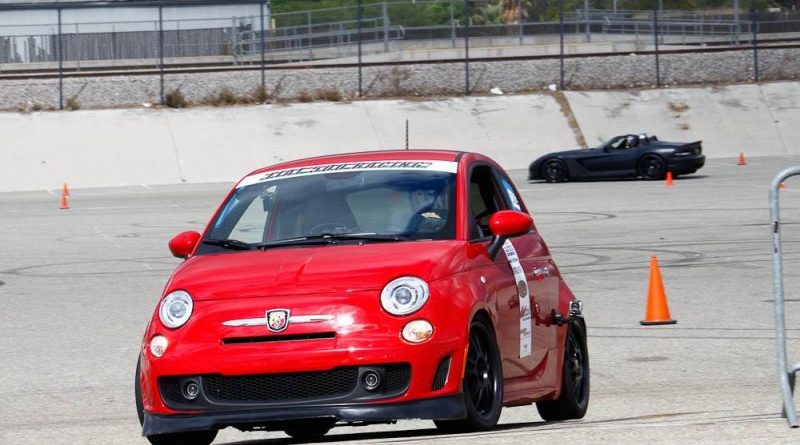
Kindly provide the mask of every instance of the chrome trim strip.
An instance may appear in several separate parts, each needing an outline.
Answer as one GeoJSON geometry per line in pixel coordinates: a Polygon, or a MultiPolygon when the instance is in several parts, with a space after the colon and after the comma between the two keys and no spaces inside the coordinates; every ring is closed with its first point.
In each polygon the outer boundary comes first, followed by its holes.
{"type": "MultiPolygon", "coordinates": [[[[262,326],[267,326],[267,320],[266,316],[261,318],[237,319],[223,322],[223,325],[227,326],[236,327],[262,326]]],[[[331,315],[306,315],[296,316],[289,316],[289,324],[294,323],[311,323],[335,320],[335,316],[331,315]]]]}

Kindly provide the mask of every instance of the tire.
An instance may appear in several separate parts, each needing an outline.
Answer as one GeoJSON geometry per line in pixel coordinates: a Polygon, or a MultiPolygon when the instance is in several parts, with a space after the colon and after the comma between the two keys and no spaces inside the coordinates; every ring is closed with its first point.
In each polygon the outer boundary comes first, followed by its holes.
{"type": "Polygon", "coordinates": [[[311,419],[287,426],[284,431],[288,435],[293,438],[303,442],[314,441],[322,438],[335,425],[336,421],[335,419],[311,419]]]}
{"type": "Polygon", "coordinates": [[[566,164],[562,160],[556,159],[550,159],[543,164],[542,170],[542,174],[546,181],[550,183],[557,183],[566,181],[568,178],[568,174],[566,164]]]}
{"type": "MultiPolygon", "coordinates": [[[[197,431],[147,436],[147,440],[153,445],[211,445],[217,434],[218,430],[212,430],[208,431],[197,431]]],[[[143,425],[144,417],[143,403],[139,378],[140,374],[140,360],[137,360],[135,379],[135,402],[140,426],[143,425]]]]}
{"type": "Polygon", "coordinates": [[[588,350],[586,346],[585,326],[581,323],[571,323],[568,329],[564,357],[561,392],[558,399],[550,401],[537,402],[537,409],[541,417],[547,421],[553,421],[584,418],[587,410],[590,392],[590,372],[588,350]]]}
{"type": "Polygon", "coordinates": [[[438,429],[446,433],[460,433],[491,430],[497,423],[502,410],[503,392],[503,385],[502,368],[499,351],[493,330],[490,323],[483,317],[479,316],[474,319],[470,326],[470,336],[466,367],[462,384],[467,414],[466,419],[452,420],[440,420],[434,421],[438,429]]]}
{"type": "Polygon", "coordinates": [[[660,157],[656,155],[647,155],[639,162],[639,173],[644,179],[651,180],[657,180],[664,179],[666,174],[666,166],[664,160],[660,157]]]}

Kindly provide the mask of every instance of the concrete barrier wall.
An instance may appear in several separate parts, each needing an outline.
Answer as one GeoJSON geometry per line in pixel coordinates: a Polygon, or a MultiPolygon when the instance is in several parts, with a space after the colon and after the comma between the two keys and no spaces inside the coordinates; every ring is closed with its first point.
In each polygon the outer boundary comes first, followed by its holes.
{"type": "Polygon", "coordinates": [[[257,167],[295,158],[347,151],[404,148],[406,118],[410,124],[410,147],[419,148],[459,149],[486,153],[511,170],[525,168],[533,159],[547,152],[578,147],[577,135],[582,134],[591,146],[618,133],[637,132],[655,133],[664,140],[703,140],[705,153],[710,157],[736,156],[742,150],[749,156],[800,154],[800,82],[780,82],[768,84],[702,88],[625,91],[566,92],[560,104],[556,95],[544,94],[458,98],[420,101],[395,100],[248,106],[225,108],[86,110],[63,112],[0,113],[0,134],[4,135],[0,148],[0,191],[56,189],[65,181],[73,188],[190,182],[234,181],[257,167]],[[563,107],[567,101],[578,123],[571,127],[563,107]]]}

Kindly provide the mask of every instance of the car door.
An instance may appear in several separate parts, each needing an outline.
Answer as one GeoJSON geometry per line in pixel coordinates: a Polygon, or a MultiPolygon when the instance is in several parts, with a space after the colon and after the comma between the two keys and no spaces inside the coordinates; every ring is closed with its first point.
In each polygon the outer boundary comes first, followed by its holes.
{"type": "MultiPolygon", "coordinates": [[[[602,148],[603,155],[586,159],[582,162],[585,168],[598,174],[598,176],[627,176],[635,173],[636,169],[636,161],[638,152],[637,147],[628,145],[625,137],[621,137],[621,139],[613,141],[602,148]]],[[[634,139],[638,144],[638,139],[634,139]]]]}
{"type": "MultiPolygon", "coordinates": [[[[525,369],[525,379],[534,383],[534,388],[529,394],[543,394],[553,389],[551,379],[547,379],[556,360],[550,360],[552,351],[558,347],[557,334],[557,327],[553,322],[553,316],[558,309],[559,281],[554,263],[544,242],[535,228],[528,233],[509,240],[515,252],[526,281],[527,289],[522,288],[518,282],[518,301],[522,304],[521,294],[528,293],[530,317],[530,354],[522,363],[525,369]]],[[[507,176],[497,170],[495,174],[508,209],[526,212],[518,193],[507,176]]],[[[522,311],[516,314],[508,314],[509,319],[522,316],[522,311]]],[[[519,338],[521,342],[526,334],[522,331],[519,338]]],[[[506,261],[510,260],[506,255],[506,261]]]]}

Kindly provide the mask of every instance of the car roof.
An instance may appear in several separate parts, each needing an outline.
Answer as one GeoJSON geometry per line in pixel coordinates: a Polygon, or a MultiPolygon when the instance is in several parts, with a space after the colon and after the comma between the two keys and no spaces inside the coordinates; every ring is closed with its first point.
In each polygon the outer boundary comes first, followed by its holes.
{"type": "Polygon", "coordinates": [[[400,160],[454,161],[456,161],[464,152],[447,150],[385,150],[383,151],[370,151],[336,154],[300,159],[277,164],[257,169],[246,176],[270,171],[310,166],[322,164],[373,161],[400,160]]]}

